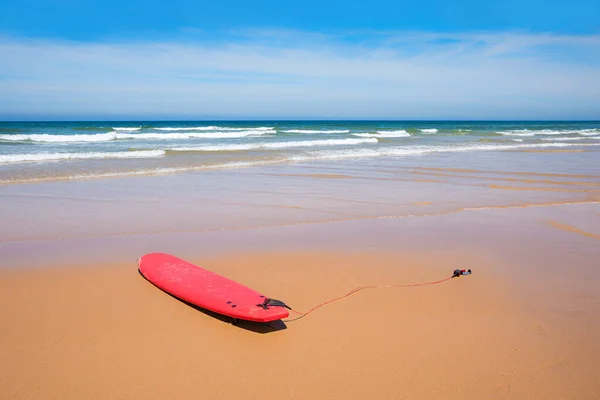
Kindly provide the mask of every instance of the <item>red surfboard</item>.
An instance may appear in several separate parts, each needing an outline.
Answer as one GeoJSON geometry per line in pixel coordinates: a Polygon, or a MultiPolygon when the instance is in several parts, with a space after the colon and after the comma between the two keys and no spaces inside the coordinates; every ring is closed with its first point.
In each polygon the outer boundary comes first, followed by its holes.
{"type": "Polygon", "coordinates": [[[162,290],[184,301],[208,310],[237,319],[259,322],[269,322],[288,317],[289,313],[284,307],[266,304],[271,300],[263,295],[241,284],[170,255],[161,253],[153,253],[142,256],[139,261],[139,270],[146,279],[162,290]]]}

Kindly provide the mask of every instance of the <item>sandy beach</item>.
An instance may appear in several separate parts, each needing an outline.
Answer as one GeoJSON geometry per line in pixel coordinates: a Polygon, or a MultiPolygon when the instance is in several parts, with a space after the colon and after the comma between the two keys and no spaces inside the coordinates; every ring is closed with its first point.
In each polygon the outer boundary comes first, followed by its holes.
{"type": "Polygon", "coordinates": [[[475,158],[447,167],[448,155],[396,167],[379,161],[354,167],[337,163],[132,178],[1,186],[3,212],[0,281],[0,397],[5,399],[208,398],[233,399],[598,399],[600,367],[599,225],[599,177],[588,171],[573,173],[580,153],[552,154],[563,159],[564,172],[550,170],[531,157],[547,157],[545,153],[506,152],[501,157],[528,162],[510,169],[486,167],[475,158]],[[287,323],[231,325],[228,320],[188,306],[158,290],[137,273],[137,260],[143,254],[157,251],[171,253],[282,300],[301,312],[361,285],[411,284],[446,279],[454,269],[473,269],[473,274],[431,286],[367,290],[319,309],[302,320],[287,323]]]}

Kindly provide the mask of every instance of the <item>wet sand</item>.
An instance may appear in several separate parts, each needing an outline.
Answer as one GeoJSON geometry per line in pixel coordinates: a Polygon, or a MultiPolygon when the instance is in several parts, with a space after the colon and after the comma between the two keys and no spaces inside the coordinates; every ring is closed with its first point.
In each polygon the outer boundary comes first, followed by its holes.
{"type": "Polygon", "coordinates": [[[379,176],[371,171],[345,171],[341,180],[335,164],[327,168],[290,168],[279,177],[269,168],[224,173],[2,187],[3,222],[0,277],[0,399],[152,398],[345,399],[598,399],[600,367],[599,227],[598,196],[591,188],[600,183],[597,175],[520,170],[512,172],[478,168],[418,168],[391,170],[379,176]],[[363,285],[413,284],[444,279],[455,269],[472,269],[474,274],[431,286],[366,290],[321,308],[301,320],[286,323],[230,325],[229,320],[192,308],[156,289],[137,273],[137,258],[154,251],[169,252],[268,294],[302,311],[363,285]],[[441,183],[381,179],[429,172],[445,180],[441,183]],[[487,178],[504,177],[516,191],[492,188],[487,178]],[[537,181],[517,180],[526,175],[537,181]]]}

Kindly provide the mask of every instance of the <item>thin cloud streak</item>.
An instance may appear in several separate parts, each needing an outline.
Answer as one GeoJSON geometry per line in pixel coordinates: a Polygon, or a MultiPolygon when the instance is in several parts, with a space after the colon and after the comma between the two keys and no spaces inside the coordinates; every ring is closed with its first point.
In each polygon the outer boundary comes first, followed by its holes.
{"type": "Polygon", "coordinates": [[[61,118],[91,116],[102,118],[106,116],[175,118],[358,118],[421,119],[600,119],[600,35],[562,36],[549,34],[495,33],[448,34],[420,33],[325,34],[305,32],[253,31],[225,40],[209,41],[94,43],[0,37],[0,118],[34,118],[39,115],[61,118]]]}

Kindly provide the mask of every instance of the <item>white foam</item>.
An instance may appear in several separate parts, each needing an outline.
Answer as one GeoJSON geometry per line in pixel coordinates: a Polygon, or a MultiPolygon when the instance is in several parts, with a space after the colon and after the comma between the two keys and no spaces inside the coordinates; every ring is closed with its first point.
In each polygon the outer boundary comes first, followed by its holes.
{"type": "Polygon", "coordinates": [[[423,133],[431,134],[439,132],[438,131],[438,129],[433,128],[429,128],[427,129],[421,129],[419,130],[423,133]]]}
{"type": "Polygon", "coordinates": [[[330,160],[366,158],[379,157],[422,155],[437,153],[467,152],[478,151],[490,151],[523,149],[534,148],[558,148],[574,146],[591,146],[600,145],[600,143],[592,144],[546,143],[535,144],[476,145],[460,146],[442,146],[438,147],[428,146],[393,147],[364,149],[340,150],[315,151],[304,154],[296,155],[290,157],[291,162],[292,161],[330,160]]]}
{"type": "Polygon", "coordinates": [[[559,135],[577,133],[577,131],[569,130],[558,130],[544,129],[542,130],[538,130],[534,132],[537,135],[559,135]]]}
{"type": "Polygon", "coordinates": [[[66,161],[70,160],[93,159],[118,158],[150,158],[164,156],[165,152],[164,150],[149,150],[145,151],[108,152],[80,153],[42,153],[22,154],[0,155],[0,163],[38,162],[66,161]]]}
{"type": "MultiPolygon", "coordinates": [[[[423,146],[397,147],[343,150],[313,151],[302,154],[271,159],[233,162],[218,164],[197,165],[186,167],[168,167],[140,170],[99,173],[81,174],[63,177],[47,177],[19,180],[10,180],[0,181],[0,184],[50,181],[58,179],[90,179],[146,175],[165,174],[183,172],[189,172],[214,169],[230,169],[251,167],[259,165],[278,164],[284,162],[301,162],[317,160],[333,160],[374,157],[424,155],[434,153],[481,151],[497,151],[530,148],[543,148],[579,146],[600,146],[600,143],[575,144],[571,143],[539,143],[537,144],[482,145],[433,147],[423,146]]],[[[150,157],[161,156],[165,153],[161,150],[147,151],[128,152],[150,157]]],[[[96,153],[114,155],[119,153],[96,153]]],[[[136,157],[132,153],[129,157],[136,157]]]]}
{"type": "Polygon", "coordinates": [[[113,127],[112,129],[115,131],[138,131],[142,128],[140,127],[113,127]]]}
{"type": "Polygon", "coordinates": [[[198,131],[213,130],[217,130],[220,128],[216,126],[207,126],[203,127],[201,126],[199,127],[170,127],[156,128],[152,128],[153,130],[166,131],[198,131]]]}
{"type": "Polygon", "coordinates": [[[523,142],[523,139],[511,139],[511,141],[516,142],[523,142]]]}
{"type": "Polygon", "coordinates": [[[207,132],[198,132],[190,131],[174,133],[148,133],[126,134],[118,134],[116,139],[140,139],[163,140],[192,139],[194,138],[211,139],[217,139],[240,138],[251,136],[256,136],[270,134],[275,134],[274,130],[254,130],[250,131],[235,131],[227,132],[223,131],[207,132]]]}
{"type": "Polygon", "coordinates": [[[207,152],[230,151],[259,150],[257,149],[280,149],[306,147],[342,146],[347,145],[355,145],[371,143],[378,143],[377,138],[357,139],[353,139],[348,139],[315,140],[301,141],[273,142],[235,144],[211,145],[199,146],[177,147],[168,150],[175,151],[192,151],[207,152]]]}
{"type": "Polygon", "coordinates": [[[253,127],[244,128],[246,127],[240,128],[227,127],[211,126],[201,126],[199,127],[173,127],[153,128],[154,130],[167,131],[259,131],[257,132],[264,131],[272,131],[275,129],[272,127],[259,127],[251,128],[253,127]]]}
{"type": "Polygon", "coordinates": [[[590,139],[595,139],[595,137],[593,136],[579,136],[577,137],[559,137],[545,138],[541,138],[541,140],[546,141],[576,141],[590,139]]]}
{"type": "Polygon", "coordinates": [[[532,132],[526,129],[521,130],[502,131],[498,131],[497,133],[508,136],[535,136],[535,132],[532,132]]]}
{"type": "Polygon", "coordinates": [[[36,142],[59,143],[82,142],[102,142],[115,140],[119,134],[114,132],[108,132],[110,133],[94,134],[62,135],[42,134],[29,134],[7,135],[0,135],[0,140],[11,141],[31,141],[36,142]]]}
{"type": "Polygon", "coordinates": [[[11,141],[27,141],[53,143],[93,142],[103,142],[115,140],[133,140],[137,139],[168,140],[199,138],[211,139],[232,138],[239,138],[257,135],[273,134],[277,132],[273,130],[251,130],[249,131],[237,131],[225,132],[221,131],[213,132],[196,132],[190,131],[178,133],[121,133],[113,132],[97,134],[59,135],[46,134],[6,135],[0,135],[0,140],[11,141]]]}
{"type": "Polygon", "coordinates": [[[577,131],[578,134],[584,136],[596,136],[600,135],[600,129],[585,129],[577,131]]]}
{"type": "Polygon", "coordinates": [[[293,129],[291,130],[283,130],[282,132],[286,133],[290,133],[311,134],[317,134],[322,133],[327,134],[344,133],[348,133],[351,131],[349,130],[315,130],[297,129],[293,129]]]}
{"type": "Polygon", "coordinates": [[[377,133],[358,133],[352,134],[353,136],[369,138],[390,138],[407,137],[411,137],[411,135],[405,130],[398,130],[394,131],[377,131],[377,133]]]}
{"type": "Polygon", "coordinates": [[[192,172],[204,170],[225,169],[232,169],[245,168],[260,165],[266,165],[276,163],[281,163],[285,159],[275,159],[273,160],[262,160],[239,162],[231,162],[219,164],[212,164],[196,166],[182,167],[167,167],[147,169],[112,172],[100,173],[88,173],[66,176],[34,178],[30,179],[0,180],[0,184],[21,183],[30,183],[59,180],[63,179],[72,180],[100,179],[107,178],[116,178],[138,176],[159,175],[177,173],[192,172]]]}
{"type": "Polygon", "coordinates": [[[504,135],[513,136],[524,136],[547,135],[560,135],[575,134],[579,134],[583,136],[591,136],[600,135],[600,129],[592,129],[570,130],[560,130],[546,129],[534,130],[522,129],[520,130],[498,131],[497,133],[504,135]]]}

